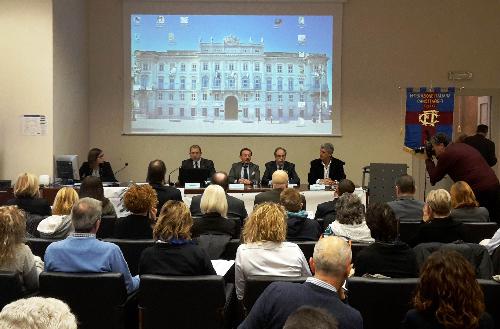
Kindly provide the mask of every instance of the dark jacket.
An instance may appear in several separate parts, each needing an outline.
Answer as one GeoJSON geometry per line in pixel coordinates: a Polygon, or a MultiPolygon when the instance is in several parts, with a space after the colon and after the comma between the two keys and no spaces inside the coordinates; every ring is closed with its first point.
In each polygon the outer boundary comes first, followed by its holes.
{"type": "MultiPolygon", "coordinates": [[[[254,201],[254,205],[255,205],[266,202],[273,202],[279,204],[280,204],[280,193],[284,190],[282,189],[273,189],[268,191],[262,192],[256,195],[254,201]]],[[[302,210],[306,210],[306,201],[305,197],[301,193],[302,205],[302,210]]]]}
{"type": "Polygon", "coordinates": [[[240,226],[239,219],[225,218],[221,216],[217,213],[208,213],[210,214],[205,214],[200,217],[193,218],[192,235],[194,238],[203,234],[223,234],[231,236],[233,238],[238,239],[240,236],[240,232],[241,228],[240,226]]]}
{"type": "Polygon", "coordinates": [[[50,205],[46,199],[40,198],[15,198],[7,201],[4,205],[15,205],[30,214],[34,214],[44,216],[49,216],[52,214],[50,205]]]}
{"type": "Polygon", "coordinates": [[[336,210],[335,206],[337,201],[337,199],[333,199],[335,200],[325,202],[318,205],[317,208],[315,215],[315,219],[323,219],[323,227],[326,227],[334,221],[335,221],[336,214],[336,210]]]}
{"type": "Polygon", "coordinates": [[[307,218],[307,211],[301,211],[297,213],[287,212],[287,241],[317,241],[322,232],[322,230],[319,224],[316,220],[307,218]]]}
{"type": "Polygon", "coordinates": [[[450,217],[445,217],[447,218],[442,218],[431,220],[427,222],[422,222],[417,229],[416,233],[410,241],[410,246],[415,246],[421,243],[430,242],[435,242],[450,243],[459,240],[464,240],[463,223],[454,220],[450,217]]]}
{"type": "Polygon", "coordinates": [[[465,138],[464,142],[478,150],[484,158],[490,167],[495,165],[497,163],[497,159],[495,153],[495,143],[490,140],[481,134],[477,134],[472,136],[465,138]]]}
{"type": "MultiPolygon", "coordinates": [[[[117,182],[117,180],[114,175],[114,173],[111,166],[109,162],[104,162],[99,165],[99,172],[100,178],[102,182],[117,182]]],[[[89,165],[88,162],[84,162],[80,168],[79,170],[80,180],[82,180],[86,177],[92,175],[92,170],[89,165]]]]}
{"type": "MultiPolygon", "coordinates": [[[[207,177],[211,177],[215,172],[215,169],[213,161],[201,157],[200,162],[200,168],[203,169],[208,169],[209,171],[209,176],[207,177]]],[[[181,164],[181,168],[188,169],[194,168],[193,164],[193,160],[189,159],[185,159],[187,160],[183,160],[181,164]]]]}
{"type": "Polygon", "coordinates": [[[125,217],[117,219],[115,223],[114,232],[114,238],[123,239],[153,239],[150,219],[146,216],[139,215],[135,214],[131,214],[125,217]]]}
{"type": "Polygon", "coordinates": [[[160,184],[154,184],[150,183],[150,184],[156,192],[157,193],[158,203],[157,210],[158,208],[157,216],[159,216],[162,207],[167,201],[172,200],[183,201],[182,198],[181,192],[177,189],[173,187],[160,184]]]}
{"type": "MultiPolygon", "coordinates": [[[[226,197],[228,204],[228,217],[238,217],[240,220],[241,225],[244,219],[248,216],[245,206],[243,201],[235,197],[231,196],[226,193],[226,197]]],[[[192,198],[191,202],[190,209],[192,216],[202,216],[200,208],[201,199],[202,195],[197,195],[192,198]]]]}
{"type": "MultiPolygon", "coordinates": [[[[262,187],[268,187],[272,179],[272,174],[277,170],[277,166],[276,161],[270,161],[265,164],[265,171],[261,181],[262,187]]],[[[295,170],[295,164],[285,161],[282,169],[288,174],[290,184],[296,184],[300,186],[300,179],[295,170]]]]}
{"type": "MultiPolygon", "coordinates": [[[[316,159],[310,162],[310,170],[308,176],[308,181],[310,185],[315,184],[318,179],[324,179],[324,167],[321,159],[316,159]]],[[[342,161],[336,158],[332,157],[331,160],[329,172],[329,178],[339,181],[346,178],[345,174],[344,169],[345,162],[342,161]]]]}
{"type": "MultiPolygon", "coordinates": [[[[402,323],[401,328],[404,329],[444,329],[444,326],[437,321],[436,317],[432,314],[424,313],[420,312],[415,309],[410,309],[407,313],[402,323]]],[[[478,329],[495,329],[493,318],[486,312],[482,314],[482,315],[479,321],[478,329]]]]}

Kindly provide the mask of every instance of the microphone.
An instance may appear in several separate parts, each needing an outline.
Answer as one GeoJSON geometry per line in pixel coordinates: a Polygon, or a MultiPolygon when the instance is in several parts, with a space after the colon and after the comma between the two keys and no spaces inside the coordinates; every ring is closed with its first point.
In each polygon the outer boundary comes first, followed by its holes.
{"type": "Polygon", "coordinates": [[[114,176],[115,175],[125,169],[128,165],[128,163],[126,162],[123,167],[114,172],[114,176]]]}
{"type": "Polygon", "coordinates": [[[182,167],[176,167],[175,169],[170,172],[169,171],[168,178],[168,182],[167,180],[168,185],[172,185],[171,182],[171,174],[175,172],[176,171],[177,171],[182,167]]]}

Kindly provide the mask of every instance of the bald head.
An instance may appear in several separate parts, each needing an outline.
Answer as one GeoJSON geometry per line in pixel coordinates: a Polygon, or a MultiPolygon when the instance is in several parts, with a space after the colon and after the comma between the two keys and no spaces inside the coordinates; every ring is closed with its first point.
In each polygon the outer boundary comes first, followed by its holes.
{"type": "Polygon", "coordinates": [[[226,192],[228,188],[228,176],[226,172],[224,172],[220,171],[213,174],[211,180],[212,184],[215,184],[221,186],[226,192]]]}
{"type": "Polygon", "coordinates": [[[315,245],[313,257],[316,273],[333,278],[342,279],[346,277],[348,268],[351,262],[352,255],[350,246],[349,246],[348,242],[341,238],[333,236],[329,236],[321,239],[315,245]]]}
{"type": "Polygon", "coordinates": [[[285,171],[281,170],[277,170],[273,173],[272,178],[272,182],[273,188],[286,188],[288,185],[288,175],[285,171]]]}

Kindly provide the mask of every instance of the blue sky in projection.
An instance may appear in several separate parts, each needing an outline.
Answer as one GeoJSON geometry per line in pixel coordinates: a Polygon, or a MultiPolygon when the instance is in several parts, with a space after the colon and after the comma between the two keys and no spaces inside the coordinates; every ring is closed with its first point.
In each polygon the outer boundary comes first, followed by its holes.
{"type": "Polygon", "coordinates": [[[319,53],[326,54],[329,59],[328,64],[328,83],[331,91],[332,85],[333,27],[333,16],[311,16],[261,15],[257,16],[247,15],[163,15],[163,21],[158,20],[159,15],[144,15],[132,14],[131,19],[131,49],[132,55],[135,50],[161,51],[174,50],[199,50],[199,41],[208,42],[213,38],[213,43],[222,43],[225,36],[232,35],[240,39],[240,43],[248,43],[251,37],[252,42],[259,42],[263,38],[265,52],[294,52],[319,53]],[[305,43],[301,44],[298,40],[298,35],[305,35],[305,43]],[[303,24],[299,21],[303,18],[303,24]]]}

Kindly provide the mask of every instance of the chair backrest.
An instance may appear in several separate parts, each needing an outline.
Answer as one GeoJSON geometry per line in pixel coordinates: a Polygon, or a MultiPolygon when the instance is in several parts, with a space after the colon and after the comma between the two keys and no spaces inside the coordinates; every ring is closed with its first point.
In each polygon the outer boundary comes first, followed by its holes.
{"type": "Polygon", "coordinates": [[[221,328],[224,321],[223,311],[226,303],[225,285],[223,277],[214,275],[198,276],[174,276],[142,275],[139,290],[139,307],[141,311],[142,329],[159,328],[207,328],[221,328]]]}
{"type": "Polygon", "coordinates": [[[296,243],[302,251],[307,261],[309,258],[313,256],[314,248],[316,244],[317,241],[295,241],[292,243],[296,243]]]}
{"type": "MultiPolygon", "coordinates": [[[[463,225],[464,237],[464,241],[472,243],[478,243],[482,240],[487,238],[491,238],[498,228],[498,224],[495,222],[464,222],[463,225]]],[[[400,239],[405,242],[408,243],[414,235],[421,222],[400,222],[399,231],[400,239]]]]}
{"type": "Polygon", "coordinates": [[[60,240],[56,239],[34,238],[26,238],[26,243],[30,248],[33,254],[40,257],[43,261],[44,258],[45,252],[48,246],[52,243],[60,240]]]}
{"type": "Polygon", "coordinates": [[[289,282],[302,283],[306,281],[307,277],[293,277],[271,276],[247,276],[245,283],[245,291],[243,299],[243,304],[247,315],[259,297],[263,292],[272,282],[281,281],[289,282]]]}
{"type": "Polygon", "coordinates": [[[234,260],[236,257],[236,253],[238,248],[240,244],[240,240],[238,239],[232,239],[226,244],[226,248],[225,250],[222,254],[220,258],[222,259],[229,260],[234,260]]]}
{"type": "Polygon", "coordinates": [[[96,232],[96,236],[98,239],[102,239],[109,238],[113,237],[114,231],[115,223],[117,219],[115,216],[102,216],[98,231],[96,232]]]}
{"type": "Polygon", "coordinates": [[[117,328],[121,327],[123,314],[120,310],[120,306],[123,305],[127,297],[123,274],[119,273],[74,273],[52,272],[42,272],[39,277],[40,285],[40,296],[53,297],[65,301],[76,316],[80,324],[78,328],[117,328]]]}
{"type": "Polygon", "coordinates": [[[154,245],[154,240],[143,240],[121,239],[104,239],[104,241],[110,242],[118,245],[121,250],[128,265],[130,271],[132,275],[138,274],[139,261],[143,250],[149,247],[154,245]]]}
{"type": "Polygon", "coordinates": [[[492,280],[478,279],[478,282],[481,287],[483,291],[484,295],[486,310],[493,318],[495,323],[495,328],[500,328],[500,283],[492,280]]]}
{"type": "Polygon", "coordinates": [[[0,310],[6,305],[18,299],[23,297],[24,293],[22,285],[19,278],[19,274],[15,272],[0,271],[0,310]]]}
{"type": "Polygon", "coordinates": [[[353,262],[355,260],[358,253],[366,247],[370,245],[370,243],[354,242],[352,242],[351,246],[352,254],[352,258],[353,262]]]}
{"type": "Polygon", "coordinates": [[[349,304],[360,312],[362,316],[365,329],[373,329],[382,327],[386,329],[399,328],[402,321],[407,311],[412,308],[410,303],[415,289],[418,282],[418,278],[404,279],[377,279],[358,277],[350,277],[347,282],[349,304]]]}

